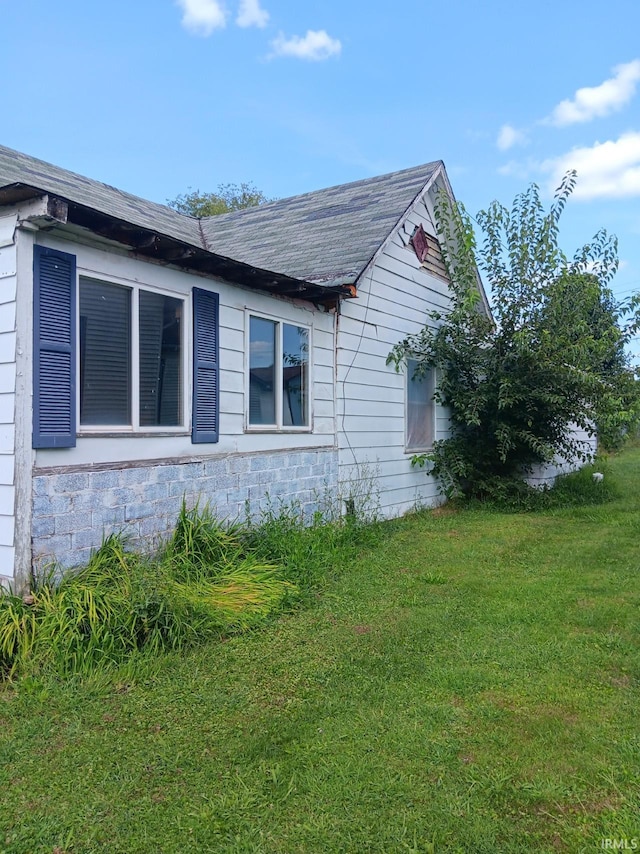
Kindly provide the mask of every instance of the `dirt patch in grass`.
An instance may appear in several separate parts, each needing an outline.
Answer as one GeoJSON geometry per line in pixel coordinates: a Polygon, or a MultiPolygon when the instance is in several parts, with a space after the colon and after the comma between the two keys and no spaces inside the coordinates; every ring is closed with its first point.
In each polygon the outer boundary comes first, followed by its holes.
{"type": "Polygon", "coordinates": [[[630,688],[632,681],[629,675],[624,673],[619,674],[611,675],[609,678],[610,684],[614,687],[622,689],[630,688]]]}
{"type": "Polygon", "coordinates": [[[625,801],[614,794],[608,794],[596,799],[587,800],[583,802],[545,802],[537,804],[533,811],[537,815],[550,817],[557,820],[563,817],[584,815],[591,817],[600,815],[605,813],[618,811],[625,801]]]}
{"type": "Polygon", "coordinates": [[[449,503],[438,506],[431,511],[431,516],[437,519],[450,517],[459,514],[459,509],[449,503]]]}

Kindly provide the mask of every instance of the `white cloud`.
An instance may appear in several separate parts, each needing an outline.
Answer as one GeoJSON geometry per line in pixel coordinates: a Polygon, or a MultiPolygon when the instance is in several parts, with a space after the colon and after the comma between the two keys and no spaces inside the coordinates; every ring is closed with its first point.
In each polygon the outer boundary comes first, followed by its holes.
{"type": "Polygon", "coordinates": [[[260,0],[240,0],[238,15],[236,19],[236,24],[241,27],[250,27],[255,26],[263,29],[267,24],[269,19],[269,13],[260,7],[260,0]]]}
{"type": "Polygon", "coordinates": [[[271,43],[273,51],[272,56],[286,56],[315,61],[324,60],[341,52],[342,46],[339,40],[331,38],[325,30],[314,31],[308,30],[305,36],[293,36],[287,39],[281,32],[271,43]]]}
{"type": "Polygon", "coordinates": [[[590,200],[600,198],[626,198],[640,195],[640,132],[628,132],[616,140],[610,140],[603,143],[596,142],[592,147],[575,148],[560,157],[549,159],[540,164],[540,169],[550,175],[550,189],[558,186],[563,175],[568,169],[575,169],[579,175],[574,195],[576,199],[590,200]]]}
{"type": "Polygon", "coordinates": [[[498,147],[501,151],[506,151],[515,145],[522,144],[527,140],[524,131],[519,130],[508,124],[504,124],[501,128],[498,135],[496,143],[498,147]]]}
{"type": "Polygon", "coordinates": [[[208,36],[215,30],[226,26],[227,14],[220,0],[176,0],[177,4],[183,11],[182,26],[190,32],[197,35],[208,36]]]}
{"type": "Polygon", "coordinates": [[[564,100],[557,105],[545,122],[552,125],[561,126],[586,122],[596,118],[605,116],[620,109],[631,100],[634,95],[640,76],[640,58],[627,63],[616,66],[613,70],[614,76],[595,87],[578,88],[573,99],[564,100]]]}

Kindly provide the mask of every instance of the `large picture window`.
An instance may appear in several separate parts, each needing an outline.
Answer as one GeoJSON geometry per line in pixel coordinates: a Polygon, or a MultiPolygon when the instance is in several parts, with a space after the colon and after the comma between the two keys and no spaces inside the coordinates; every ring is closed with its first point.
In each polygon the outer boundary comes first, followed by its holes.
{"type": "Polygon", "coordinates": [[[190,420],[192,444],[209,444],[219,442],[220,426],[219,294],[208,289],[193,287],[189,295],[168,294],[134,283],[121,284],[81,276],[78,284],[76,256],[35,244],[33,255],[33,449],[76,448],[79,425],[81,434],[95,436],[104,431],[139,434],[184,431],[190,420]],[[189,364],[192,368],[191,410],[186,399],[189,364]],[[189,314],[192,322],[187,333],[189,314]]]}
{"type": "Polygon", "coordinates": [[[134,289],[111,283],[81,278],[79,296],[79,351],[80,372],[79,395],[81,427],[107,426],[140,428],[179,427],[184,426],[184,300],[175,297],[141,289],[134,289]]]}
{"type": "Polygon", "coordinates": [[[418,362],[414,359],[407,359],[406,430],[406,445],[407,451],[425,451],[431,449],[435,436],[434,372],[430,370],[423,374],[417,372],[418,362]]]}
{"type": "Polygon", "coordinates": [[[278,429],[308,428],[310,424],[309,405],[309,328],[299,326],[252,315],[249,319],[249,392],[248,423],[250,427],[270,427],[278,429]]]}

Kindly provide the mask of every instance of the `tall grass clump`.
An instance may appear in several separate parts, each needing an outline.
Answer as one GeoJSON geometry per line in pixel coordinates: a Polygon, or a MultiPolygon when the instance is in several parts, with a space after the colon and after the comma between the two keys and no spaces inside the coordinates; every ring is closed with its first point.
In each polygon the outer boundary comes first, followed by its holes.
{"type": "Polygon", "coordinates": [[[27,670],[52,670],[58,673],[83,672],[104,664],[116,662],[139,645],[140,631],[131,594],[135,577],[140,568],[140,560],[137,555],[125,552],[122,536],[110,535],[93,555],[86,566],[76,571],[64,573],[60,578],[52,571],[36,583],[30,594],[21,599],[11,594],[0,598],[0,658],[4,672],[10,674],[27,670]]]}
{"type": "Polygon", "coordinates": [[[253,517],[247,512],[247,520],[242,537],[247,546],[264,560],[274,562],[281,566],[286,579],[297,587],[299,597],[308,599],[328,578],[336,570],[342,568],[364,547],[374,545],[380,536],[382,529],[377,517],[375,501],[347,504],[348,513],[342,512],[345,502],[342,496],[333,496],[328,492],[317,496],[315,513],[309,514],[299,502],[268,502],[258,515],[253,517]]]}
{"type": "Polygon", "coordinates": [[[27,657],[35,636],[35,614],[32,608],[28,607],[21,597],[16,596],[9,592],[0,592],[0,675],[12,676],[21,662],[27,657]]]}
{"type": "Polygon", "coordinates": [[[64,676],[119,664],[137,650],[156,652],[166,649],[181,649],[230,632],[246,631],[258,625],[296,592],[278,565],[264,560],[243,543],[235,530],[218,524],[207,507],[188,510],[183,504],[172,539],[156,558],[147,558],[126,550],[123,536],[109,535],[83,568],[56,574],[52,571],[37,583],[29,595],[21,598],[11,594],[0,595],[0,668],[5,677],[23,673],[53,672],[64,676]]]}
{"type": "Polygon", "coordinates": [[[228,567],[244,558],[245,549],[238,535],[239,527],[231,524],[221,522],[215,518],[207,504],[202,507],[198,504],[189,511],[183,502],[172,537],[164,551],[163,560],[171,566],[174,576],[184,581],[192,579],[211,579],[216,577],[228,567]]]}
{"type": "Polygon", "coordinates": [[[167,594],[179,612],[192,625],[212,626],[217,624],[219,629],[246,630],[259,623],[270,613],[280,608],[286,599],[296,593],[294,585],[286,579],[283,569],[275,562],[265,560],[241,538],[241,529],[237,526],[219,523],[206,505],[188,510],[183,503],[173,536],[164,552],[161,563],[166,573],[167,594]]]}
{"type": "Polygon", "coordinates": [[[159,553],[151,558],[127,549],[123,535],[108,535],[84,567],[64,572],[55,567],[35,583],[28,596],[0,595],[0,673],[9,676],[50,672],[65,676],[119,665],[134,653],[182,649],[228,633],[247,631],[263,623],[268,616],[301,599],[309,598],[334,570],[346,566],[362,547],[373,545],[381,532],[371,513],[372,501],[352,502],[344,513],[344,499],[328,495],[318,496],[316,513],[309,515],[299,503],[268,504],[259,516],[239,525],[218,522],[207,504],[188,509],[183,502],[172,536],[159,553]]]}
{"type": "Polygon", "coordinates": [[[606,458],[598,457],[595,461],[575,471],[559,475],[553,484],[540,487],[532,486],[522,478],[504,479],[496,484],[489,499],[456,499],[455,503],[461,506],[486,509],[492,508],[502,512],[532,512],[601,504],[612,501],[620,497],[620,489],[617,479],[606,458]],[[603,475],[602,479],[593,479],[596,473],[603,475]]]}
{"type": "Polygon", "coordinates": [[[599,458],[593,462],[576,471],[558,477],[553,487],[547,491],[547,505],[553,508],[571,507],[602,504],[613,501],[621,497],[621,486],[606,458],[599,458]],[[593,477],[595,473],[603,475],[602,479],[593,477]]]}

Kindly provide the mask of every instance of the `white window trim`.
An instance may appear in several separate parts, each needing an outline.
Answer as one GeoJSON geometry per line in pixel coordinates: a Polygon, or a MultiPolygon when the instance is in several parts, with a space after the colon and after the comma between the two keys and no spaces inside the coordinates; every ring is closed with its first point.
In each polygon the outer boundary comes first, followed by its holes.
{"type": "MultiPolygon", "coordinates": [[[[432,443],[428,446],[422,447],[410,445],[408,440],[409,416],[409,361],[417,361],[414,359],[408,359],[406,366],[406,374],[404,377],[404,394],[405,398],[404,407],[404,434],[405,454],[427,453],[433,449],[433,444],[437,439],[437,402],[434,398],[431,401],[432,406],[431,411],[432,443]]],[[[430,369],[431,375],[431,391],[433,395],[437,388],[437,373],[435,368],[430,369]]]]}
{"type": "Polygon", "coordinates": [[[313,330],[311,325],[279,316],[272,315],[245,307],[245,340],[244,367],[245,381],[244,428],[246,433],[313,433],[313,428],[313,336],[313,330]],[[264,424],[258,425],[250,424],[250,320],[252,316],[276,323],[276,351],[278,378],[275,391],[275,410],[278,421],[272,425],[264,424]],[[282,365],[282,324],[294,326],[307,330],[309,343],[308,364],[308,414],[309,424],[304,426],[282,425],[282,383],[280,382],[282,365]]]}
{"type": "Polygon", "coordinates": [[[189,429],[191,421],[191,355],[192,304],[191,295],[181,291],[155,287],[143,282],[136,282],[115,276],[101,276],[92,271],[78,269],[76,287],[76,327],[79,337],[80,323],[80,280],[100,282],[126,288],[132,292],[131,307],[131,417],[132,423],[128,425],[84,425],[80,423],[81,355],[79,345],[76,354],[76,435],[80,437],[109,434],[125,435],[140,434],[183,434],[189,429]],[[183,353],[182,376],[183,397],[182,404],[183,419],[181,425],[140,426],[139,375],[139,292],[142,290],[181,300],[183,307],[182,349],[183,353]]]}

